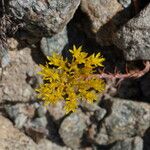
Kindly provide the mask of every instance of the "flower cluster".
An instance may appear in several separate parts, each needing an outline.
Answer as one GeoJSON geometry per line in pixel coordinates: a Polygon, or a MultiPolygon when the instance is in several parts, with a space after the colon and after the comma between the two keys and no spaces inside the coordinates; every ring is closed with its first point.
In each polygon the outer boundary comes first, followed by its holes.
{"type": "Polygon", "coordinates": [[[105,59],[101,57],[100,53],[88,56],[88,54],[82,51],[82,47],[76,48],[74,45],[72,50],[69,51],[72,53],[72,58],[71,62],[66,59],[65,59],[60,55],[55,53],[54,52],[52,56],[47,57],[49,62],[44,66],[40,64],[41,70],[39,73],[42,76],[44,83],[40,85],[38,89],[37,90],[39,98],[43,98],[41,99],[44,100],[45,104],[54,104],[60,101],[64,101],[64,108],[66,112],[67,113],[71,112],[75,112],[79,105],[80,101],[85,100],[90,103],[93,103],[94,100],[97,100],[97,94],[98,92],[102,92],[105,88],[105,84],[103,80],[95,76],[94,77],[95,69],[95,68],[99,66],[103,67],[102,63],[105,59]]]}

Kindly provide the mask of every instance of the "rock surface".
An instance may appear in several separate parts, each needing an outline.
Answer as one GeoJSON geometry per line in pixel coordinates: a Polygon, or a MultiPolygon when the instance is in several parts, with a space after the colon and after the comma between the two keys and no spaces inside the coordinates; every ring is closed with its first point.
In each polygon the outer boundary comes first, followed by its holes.
{"type": "Polygon", "coordinates": [[[28,137],[24,134],[19,131],[18,129],[14,128],[12,123],[7,119],[1,116],[0,117],[0,149],[3,150],[15,150],[13,149],[18,150],[37,150],[37,147],[35,143],[28,137]]]}
{"type": "Polygon", "coordinates": [[[143,150],[143,141],[140,137],[136,137],[134,138],[130,138],[123,141],[119,141],[109,150],[143,150]]]}
{"type": "Polygon", "coordinates": [[[97,136],[96,142],[100,144],[105,144],[112,143],[116,141],[121,140],[135,136],[143,136],[144,132],[149,128],[150,124],[150,106],[149,104],[137,102],[129,101],[121,99],[113,98],[113,99],[106,101],[110,103],[112,106],[110,107],[111,111],[109,115],[102,124],[102,127],[100,127],[100,131],[97,136]]]}
{"type": "Polygon", "coordinates": [[[64,146],[60,146],[48,140],[44,139],[42,140],[38,143],[38,150],[70,150],[72,149],[64,146]]]}
{"type": "Polygon", "coordinates": [[[74,149],[78,149],[80,147],[81,139],[83,135],[83,133],[86,128],[85,119],[85,115],[81,112],[80,111],[77,113],[73,113],[64,119],[60,127],[59,132],[60,135],[64,142],[67,146],[72,148],[74,149]]]}
{"type": "Polygon", "coordinates": [[[113,35],[123,23],[127,21],[131,16],[131,10],[126,11],[122,6],[117,0],[87,0],[82,0],[81,3],[81,10],[84,12],[85,16],[83,19],[83,26],[85,30],[85,31],[90,38],[92,37],[95,38],[98,43],[103,46],[104,45],[111,45],[112,43],[112,39],[113,35]]]}
{"type": "Polygon", "coordinates": [[[25,48],[25,49],[18,51],[9,51],[9,54],[12,64],[3,71],[3,77],[1,81],[1,83],[0,90],[2,91],[0,97],[0,103],[4,102],[5,101],[28,101],[34,97],[35,93],[35,92],[31,85],[27,83],[27,73],[32,70],[33,75],[36,77],[39,69],[38,65],[35,63],[31,55],[31,49],[29,48],[25,48]]]}
{"type": "Polygon", "coordinates": [[[150,4],[140,12],[137,16],[132,19],[119,30],[114,36],[114,44],[118,47],[123,50],[124,55],[127,61],[128,60],[149,60],[150,58],[150,20],[150,4]]]}
{"type": "Polygon", "coordinates": [[[43,36],[50,36],[55,34],[63,30],[63,29],[71,19],[73,16],[75,11],[78,7],[80,3],[80,0],[66,0],[62,1],[58,0],[49,0],[45,1],[41,0],[25,0],[27,1],[21,0],[10,0],[9,3],[9,10],[13,17],[13,18],[17,18],[16,19],[24,22],[25,24],[25,28],[26,28],[35,35],[38,36],[42,37],[43,36]]]}
{"type": "Polygon", "coordinates": [[[43,37],[41,41],[41,50],[45,56],[51,56],[53,52],[59,53],[59,55],[68,43],[67,29],[65,28],[64,30],[59,33],[51,37],[43,37]]]}

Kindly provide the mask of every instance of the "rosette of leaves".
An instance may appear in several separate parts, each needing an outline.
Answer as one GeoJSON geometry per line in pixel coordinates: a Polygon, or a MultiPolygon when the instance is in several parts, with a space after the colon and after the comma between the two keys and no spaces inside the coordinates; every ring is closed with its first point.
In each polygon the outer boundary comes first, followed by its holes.
{"type": "Polygon", "coordinates": [[[38,73],[42,76],[44,83],[40,85],[38,89],[35,90],[38,92],[38,97],[42,99],[45,103],[46,104],[55,104],[58,102],[63,101],[64,103],[64,108],[66,112],[67,113],[76,111],[79,105],[82,100],[86,101],[89,103],[93,103],[93,101],[97,100],[97,93],[102,92],[105,88],[105,82],[101,79],[96,76],[94,76],[96,66],[97,67],[103,67],[103,64],[102,64],[105,59],[102,57],[100,53],[96,54],[92,54],[89,57],[87,53],[82,51],[82,47],[76,48],[76,46],[73,46],[73,50],[70,50],[70,51],[72,55],[72,60],[70,61],[69,62],[66,58],[65,60],[62,55],[55,53],[54,52],[52,56],[47,57],[48,59],[46,66],[40,65],[41,69],[42,70],[38,73]]]}

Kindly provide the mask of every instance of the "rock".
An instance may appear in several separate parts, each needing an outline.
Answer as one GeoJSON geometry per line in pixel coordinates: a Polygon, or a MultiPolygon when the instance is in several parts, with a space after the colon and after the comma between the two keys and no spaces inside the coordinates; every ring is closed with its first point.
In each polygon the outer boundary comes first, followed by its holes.
{"type": "Polygon", "coordinates": [[[126,8],[130,6],[132,2],[132,0],[118,0],[119,3],[123,5],[122,6],[126,8]]]}
{"type": "Polygon", "coordinates": [[[109,134],[108,136],[105,126],[103,129],[102,127],[100,133],[97,133],[97,134],[94,140],[95,140],[95,142],[101,145],[102,144],[107,145],[109,140],[109,134]]]}
{"type": "Polygon", "coordinates": [[[84,14],[85,14],[85,18],[84,16],[81,21],[82,21],[83,27],[89,38],[95,38],[98,43],[103,46],[104,45],[109,46],[107,45],[112,45],[112,41],[113,35],[118,29],[123,24],[128,20],[131,18],[131,13],[132,11],[129,7],[128,11],[125,10],[120,3],[116,0],[87,0],[82,0],[81,3],[81,9],[84,14]]]}
{"type": "MultiPolygon", "coordinates": [[[[24,49],[17,51],[18,50],[13,51],[9,51],[9,54],[12,64],[3,71],[2,73],[3,79],[2,77],[1,83],[0,90],[2,90],[2,94],[1,96],[0,103],[7,101],[15,101],[26,102],[32,99],[33,96],[35,99],[35,90],[28,84],[26,80],[27,78],[27,74],[28,70],[31,70],[35,73],[33,74],[37,74],[37,73],[40,68],[35,62],[32,57],[31,54],[31,49],[29,48],[24,48],[24,49]]],[[[34,53],[32,50],[32,54],[34,53]]],[[[38,53],[38,51],[35,52],[38,53]]],[[[34,57],[35,59],[35,56],[34,57]]]]}
{"type": "Polygon", "coordinates": [[[80,147],[81,139],[83,135],[83,133],[86,128],[85,120],[85,116],[82,112],[78,111],[80,112],[73,113],[69,115],[69,116],[65,118],[61,124],[59,131],[59,133],[64,143],[69,147],[73,149],[78,149],[80,147]]]}
{"type": "Polygon", "coordinates": [[[109,100],[106,100],[105,103],[107,103],[107,102],[112,105],[109,109],[110,113],[105,119],[100,128],[99,129],[100,132],[97,135],[96,142],[99,144],[109,144],[119,140],[125,140],[126,138],[130,138],[134,136],[138,136],[142,137],[144,133],[150,126],[150,105],[145,103],[139,102],[135,102],[122,99],[113,98],[109,100]],[[101,139],[105,139],[106,140],[101,140],[101,139]]]}
{"type": "Polygon", "coordinates": [[[48,140],[44,139],[43,139],[39,141],[38,146],[38,150],[71,150],[71,148],[68,148],[64,146],[57,145],[54,143],[48,140]]]}
{"type": "Polygon", "coordinates": [[[28,137],[24,134],[20,132],[20,131],[13,127],[12,123],[7,119],[1,116],[0,117],[0,149],[3,150],[7,150],[5,149],[12,150],[28,150],[26,149],[31,150],[37,150],[37,147],[35,143],[28,137]]]}
{"type": "Polygon", "coordinates": [[[10,50],[15,50],[17,48],[18,44],[19,44],[17,40],[13,38],[8,38],[7,41],[9,49],[10,50]]]}
{"type": "Polygon", "coordinates": [[[59,53],[60,54],[67,44],[68,42],[67,29],[65,28],[64,30],[57,34],[51,37],[43,37],[41,41],[41,50],[45,56],[51,56],[53,52],[59,53]]]}
{"type": "Polygon", "coordinates": [[[32,106],[30,106],[22,104],[17,104],[15,105],[7,105],[5,106],[5,110],[10,119],[14,122],[15,126],[20,129],[24,127],[27,122],[28,119],[31,118],[29,119],[33,118],[35,110],[34,109],[32,106]]]}
{"type": "Polygon", "coordinates": [[[63,108],[63,103],[61,102],[58,103],[54,105],[51,105],[47,106],[47,109],[50,115],[51,116],[52,116],[55,122],[58,121],[58,123],[60,119],[61,120],[66,114],[63,108]]]}
{"type": "Polygon", "coordinates": [[[150,58],[150,19],[150,4],[142,10],[137,16],[132,19],[119,30],[114,36],[113,41],[116,46],[123,50],[124,55],[125,59],[130,61],[133,60],[149,60],[150,58]]]}
{"type": "Polygon", "coordinates": [[[27,116],[26,116],[23,114],[19,114],[15,120],[15,126],[20,129],[23,127],[27,120],[27,116]]]}
{"type": "Polygon", "coordinates": [[[80,0],[75,0],[77,1],[71,0],[67,0],[63,1],[57,0],[49,0],[45,1],[41,0],[25,0],[27,1],[21,0],[10,0],[9,3],[9,11],[13,18],[17,18],[16,19],[24,22],[25,24],[24,28],[25,27],[28,30],[34,35],[42,37],[43,36],[51,36],[63,30],[63,29],[72,18],[74,14],[80,3],[80,0]]]}
{"type": "Polygon", "coordinates": [[[46,137],[47,135],[48,137],[48,131],[46,127],[47,127],[48,123],[47,118],[43,116],[44,117],[39,117],[32,120],[28,120],[28,122],[24,125],[25,127],[25,131],[27,135],[28,135],[37,143],[42,139],[46,137]]]}
{"type": "Polygon", "coordinates": [[[4,46],[2,41],[0,39],[0,67],[4,68],[5,67],[10,63],[10,57],[9,59],[8,49],[4,46]]]}
{"type": "Polygon", "coordinates": [[[47,111],[46,108],[47,107],[45,107],[41,104],[37,109],[37,113],[38,117],[44,117],[45,116],[47,111]]]}
{"type": "Polygon", "coordinates": [[[47,121],[46,117],[42,116],[44,117],[35,118],[31,123],[31,126],[35,128],[41,128],[39,127],[46,128],[48,122],[47,121]]]}
{"type": "Polygon", "coordinates": [[[99,109],[94,112],[94,115],[97,121],[99,121],[103,119],[106,114],[106,110],[102,108],[99,109]]]}
{"type": "Polygon", "coordinates": [[[134,137],[136,138],[132,138],[126,139],[122,141],[118,141],[110,150],[143,150],[143,140],[139,137],[134,137]]]}
{"type": "Polygon", "coordinates": [[[83,110],[90,112],[93,117],[98,121],[102,120],[106,114],[106,110],[102,108],[95,104],[90,104],[86,102],[82,101],[82,103],[80,104],[83,110]]]}

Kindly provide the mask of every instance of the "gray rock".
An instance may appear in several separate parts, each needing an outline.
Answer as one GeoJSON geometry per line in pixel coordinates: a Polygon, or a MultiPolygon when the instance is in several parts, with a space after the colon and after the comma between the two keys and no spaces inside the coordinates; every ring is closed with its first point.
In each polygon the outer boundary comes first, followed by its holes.
{"type": "Polygon", "coordinates": [[[81,105],[81,106],[84,110],[89,112],[92,113],[94,114],[92,114],[97,121],[99,121],[103,119],[106,114],[106,110],[100,107],[96,104],[90,104],[86,102],[82,101],[80,105],[81,105]]]}
{"type": "Polygon", "coordinates": [[[5,106],[5,110],[10,119],[14,122],[15,126],[20,129],[25,126],[29,118],[32,118],[34,115],[34,111],[35,111],[33,107],[31,106],[26,105],[22,104],[18,104],[14,105],[9,105],[5,106]]]}
{"type": "Polygon", "coordinates": [[[36,118],[31,122],[31,126],[34,128],[40,128],[41,127],[46,128],[47,124],[48,124],[47,119],[46,117],[38,117],[40,118],[36,118]]]}
{"type": "Polygon", "coordinates": [[[10,60],[8,53],[8,49],[4,47],[3,43],[0,39],[0,66],[3,68],[7,66],[9,64],[10,60]]]}
{"type": "Polygon", "coordinates": [[[13,106],[7,105],[9,106],[5,106],[5,110],[7,114],[7,116],[8,114],[11,119],[16,119],[19,113],[20,113],[18,105],[13,106]]]}
{"type": "Polygon", "coordinates": [[[140,12],[136,17],[132,19],[117,32],[114,36],[114,44],[118,47],[123,50],[126,60],[138,60],[140,59],[145,60],[149,60],[150,58],[150,20],[150,4],[140,12]]]}
{"type": "Polygon", "coordinates": [[[143,140],[139,137],[134,137],[136,138],[132,138],[126,139],[122,141],[118,141],[110,150],[143,150],[143,140]]]}
{"type": "Polygon", "coordinates": [[[9,10],[12,16],[18,20],[25,22],[25,27],[34,35],[42,37],[43,36],[50,36],[55,34],[63,30],[63,29],[71,19],[73,16],[80,3],[80,0],[75,0],[77,1],[71,0],[67,0],[63,1],[57,0],[49,0],[45,1],[41,0],[10,0],[9,3],[9,10]]]}
{"type": "Polygon", "coordinates": [[[44,117],[46,113],[47,112],[46,107],[45,108],[42,104],[38,107],[37,112],[37,113],[39,117],[44,117]]]}
{"type": "Polygon", "coordinates": [[[39,141],[38,146],[38,150],[70,150],[72,149],[64,146],[62,146],[58,145],[49,140],[45,139],[43,139],[39,141]]]}
{"type": "Polygon", "coordinates": [[[14,123],[15,121],[15,126],[20,129],[23,127],[27,120],[27,116],[26,116],[23,114],[19,114],[15,120],[14,123]]]}
{"type": "MultiPolygon", "coordinates": [[[[32,51],[35,55],[36,58],[38,55],[38,51],[35,50],[34,52],[29,48],[25,48],[23,49],[18,51],[17,49],[13,51],[9,51],[9,56],[12,62],[13,62],[10,66],[5,68],[6,69],[2,71],[3,77],[1,81],[2,85],[0,86],[0,90],[2,90],[2,94],[0,99],[0,103],[7,101],[15,101],[26,102],[30,100],[35,98],[35,94],[36,94],[35,90],[28,84],[26,80],[27,78],[27,71],[30,70],[28,69],[33,70],[34,74],[38,74],[37,73],[40,69],[40,68],[33,59],[31,55],[32,51]]],[[[40,57],[38,59],[42,57],[40,55],[40,57]]]]}
{"type": "Polygon", "coordinates": [[[7,41],[9,49],[9,50],[13,50],[17,49],[18,44],[19,44],[17,40],[13,38],[8,38],[7,41]]]}
{"type": "Polygon", "coordinates": [[[97,109],[94,113],[94,115],[97,121],[99,121],[103,119],[106,114],[106,110],[102,108],[97,109]]]}
{"type": "Polygon", "coordinates": [[[72,148],[74,149],[78,149],[80,147],[81,139],[83,135],[84,130],[86,129],[85,118],[84,114],[83,113],[79,111],[80,112],[73,113],[64,119],[60,127],[59,132],[60,135],[64,142],[67,146],[72,148]]]}
{"type": "Polygon", "coordinates": [[[55,122],[59,122],[59,120],[61,120],[66,114],[65,110],[62,108],[64,107],[63,102],[60,102],[54,105],[51,105],[47,106],[47,109],[50,115],[51,116],[52,116],[55,122]]]}
{"type": "Polygon", "coordinates": [[[96,142],[99,144],[105,144],[112,143],[119,140],[123,140],[127,138],[130,138],[134,136],[143,136],[144,132],[150,127],[150,105],[145,103],[139,102],[135,102],[121,99],[113,98],[110,100],[105,100],[105,103],[109,102],[109,106],[111,104],[112,106],[108,109],[110,109],[110,113],[109,115],[102,124],[99,130],[101,131],[97,134],[96,142]]]}
{"type": "Polygon", "coordinates": [[[118,0],[119,3],[123,5],[123,7],[127,8],[128,7],[131,5],[132,1],[133,0],[118,0]]]}
{"type": "Polygon", "coordinates": [[[66,27],[64,30],[57,34],[51,37],[43,37],[41,41],[41,50],[45,56],[49,56],[52,55],[53,52],[59,53],[59,55],[67,44],[68,43],[68,39],[66,27]]]}
{"type": "Polygon", "coordinates": [[[87,15],[81,20],[85,31],[90,38],[92,37],[95,38],[98,43],[103,46],[104,45],[106,45],[107,46],[112,44],[112,41],[113,35],[118,29],[123,24],[131,17],[131,12],[130,8],[127,12],[117,0],[87,0],[82,0],[81,3],[81,10],[87,15]]]}

